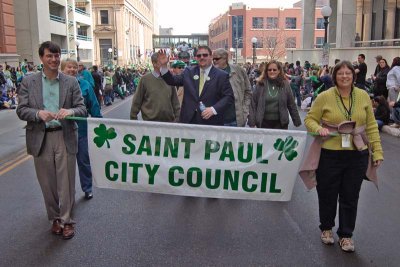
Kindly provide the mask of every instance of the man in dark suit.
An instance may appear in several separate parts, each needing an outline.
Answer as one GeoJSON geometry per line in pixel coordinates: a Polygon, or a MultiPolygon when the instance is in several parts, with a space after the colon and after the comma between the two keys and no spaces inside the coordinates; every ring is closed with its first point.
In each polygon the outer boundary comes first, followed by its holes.
{"type": "Polygon", "coordinates": [[[19,93],[19,104],[17,110],[18,117],[22,120],[27,121],[26,130],[26,138],[27,152],[33,156],[36,173],[43,195],[49,220],[53,223],[51,229],[52,233],[62,235],[63,239],[71,239],[74,235],[74,222],[71,217],[75,199],[75,178],[77,143],[77,124],[71,120],[64,120],[68,116],[86,116],[86,109],[77,79],[63,74],[59,70],[61,50],[57,44],[48,41],[41,44],[38,52],[43,65],[42,71],[31,75],[23,79],[19,93]]]}
{"type": "Polygon", "coordinates": [[[184,93],[180,116],[180,122],[194,124],[217,125],[224,125],[224,121],[223,116],[228,107],[234,103],[234,97],[228,74],[212,65],[212,50],[207,46],[199,46],[196,55],[196,57],[199,63],[198,66],[185,68],[184,72],[179,75],[172,75],[167,69],[168,58],[165,51],[160,51],[159,60],[161,66],[161,74],[166,83],[173,86],[184,86],[184,93]],[[205,109],[200,111],[200,102],[205,105],[205,109]]]}

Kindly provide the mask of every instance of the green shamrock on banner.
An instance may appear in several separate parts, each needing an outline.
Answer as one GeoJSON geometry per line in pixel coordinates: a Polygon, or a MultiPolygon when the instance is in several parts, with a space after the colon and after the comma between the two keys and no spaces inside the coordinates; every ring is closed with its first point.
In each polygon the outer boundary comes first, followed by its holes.
{"type": "Polygon", "coordinates": [[[107,143],[107,148],[110,148],[109,140],[116,138],[117,134],[114,128],[109,128],[108,130],[104,124],[100,124],[98,128],[97,126],[94,130],[94,133],[97,135],[93,140],[99,149],[100,148],[105,144],[103,143],[107,143]]]}
{"type": "Polygon", "coordinates": [[[294,140],[292,136],[288,136],[284,142],[282,139],[278,138],[274,144],[274,148],[278,151],[281,151],[280,156],[279,154],[278,160],[281,160],[283,154],[284,154],[287,160],[290,161],[297,157],[298,153],[294,150],[298,145],[299,144],[298,141],[294,140]]]}

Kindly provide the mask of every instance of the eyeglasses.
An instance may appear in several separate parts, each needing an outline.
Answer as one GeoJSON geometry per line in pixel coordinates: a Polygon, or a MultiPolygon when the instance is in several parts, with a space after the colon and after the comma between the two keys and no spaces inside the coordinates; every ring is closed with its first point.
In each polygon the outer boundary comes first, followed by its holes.
{"type": "Polygon", "coordinates": [[[49,59],[56,58],[54,59],[59,59],[60,58],[60,54],[56,53],[54,54],[46,54],[45,57],[49,59]]]}
{"type": "Polygon", "coordinates": [[[217,61],[221,59],[221,57],[217,58],[213,58],[213,61],[217,61]]]}
{"type": "Polygon", "coordinates": [[[196,54],[196,57],[199,58],[204,57],[202,58],[206,58],[210,55],[208,53],[204,53],[202,54],[196,54]]]}
{"type": "Polygon", "coordinates": [[[346,76],[344,75],[348,76],[352,76],[353,73],[351,72],[337,72],[337,76],[346,76]]]}
{"type": "Polygon", "coordinates": [[[268,69],[269,72],[273,72],[278,71],[278,69],[268,69]]]}

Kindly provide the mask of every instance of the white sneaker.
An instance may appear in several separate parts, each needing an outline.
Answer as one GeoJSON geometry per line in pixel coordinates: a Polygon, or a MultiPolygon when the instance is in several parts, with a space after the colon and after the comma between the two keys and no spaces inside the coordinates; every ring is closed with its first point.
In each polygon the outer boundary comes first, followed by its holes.
{"type": "Polygon", "coordinates": [[[322,231],[321,236],[321,241],[325,244],[329,245],[333,245],[334,243],[333,233],[332,230],[324,230],[326,231],[322,231]]]}
{"type": "Polygon", "coordinates": [[[354,252],[355,250],[354,243],[352,239],[350,238],[342,238],[339,240],[339,244],[342,250],[346,252],[354,252]]]}

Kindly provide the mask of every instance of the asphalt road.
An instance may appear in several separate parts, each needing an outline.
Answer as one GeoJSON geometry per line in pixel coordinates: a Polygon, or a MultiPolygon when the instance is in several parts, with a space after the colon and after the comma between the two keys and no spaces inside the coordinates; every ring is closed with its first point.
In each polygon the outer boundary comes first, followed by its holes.
{"type": "MultiPolygon", "coordinates": [[[[379,192],[370,182],[364,182],[361,192],[356,230],[354,234],[356,252],[352,254],[343,253],[337,244],[330,246],[323,245],[319,239],[317,194],[315,190],[307,191],[299,178],[296,182],[291,202],[274,202],[196,198],[95,188],[93,200],[85,201],[77,178],[75,218],[77,222],[76,235],[72,240],[65,241],[51,234],[40,189],[36,178],[32,159],[28,158],[0,175],[0,217],[2,221],[0,229],[0,266],[229,266],[399,266],[400,258],[398,251],[400,216],[398,205],[400,201],[400,182],[398,154],[400,143],[398,138],[383,134],[382,138],[385,154],[385,161],[379,170],[380,182],[379,192]]],[[[5,160],[16,156],[23,145],[21,138],[21,124],[12,113],[8,123],[13,130],[0,130],[0,140],[3,150],[0,154],[2,166],[14,166],[5,160]]],[[[107,108],[106,117],[129,119],[130,98],[107,108]]],[[[2,122],[5,116],[0,112],[2,122]]]]}

